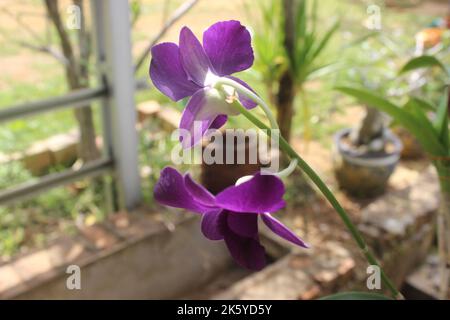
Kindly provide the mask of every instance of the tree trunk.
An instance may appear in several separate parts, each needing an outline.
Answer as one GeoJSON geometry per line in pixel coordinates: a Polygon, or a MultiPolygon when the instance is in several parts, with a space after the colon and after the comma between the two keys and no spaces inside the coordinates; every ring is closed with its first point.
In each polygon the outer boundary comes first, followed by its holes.
{"type": "Polygon", "coordinates": [[[382,113],[377,109],[366,106],[366,112],[365,116],[359,125],[352,133],[351,139],[354,145],[358,146],[363,145],[368,145],[375,139],[383,137],[384,126],[384,122],[382,113]]]}
{"type": "MultiPolygon", "coordinates": [[[[295,80],[289,67],[281,77],[278,92],[276,99],[277,113],[277,119],[280,129],[281,135],[289,142],[291,137],[292,119],[294,115],[295,82],[295,80]]],[[[295,11],[296,1],[294,0],[283,0],[284,20],[283,25],[285,37],[284,42],[284,46],[287,54],[291,61],[294,54],[295,28],[295,11]]]]}
{"type": "MultiPolygon", "coordinates": [[[[79,60],[75,55],[74,50],[61,18],[58,8],[58,0],[45,0],[45,3],[48,15],[55,27],[60,41],[61,48],[66,59],[65,72],[68,85],[71,90],[75,90],[88,87],[89,81],[89,75],[87,66],[90,53],[89,38],[85,29],[83,4],[83,0],[75,0],[74,4],[80,7],[81,15],[81,27],[78,31],[79,51],[79,60]]],[[[100,157],[100,153],[96,144],[96,135],[91,106],[88,105],[74,110],[74,113],[78,123],[80,135],[78,154],[80,159],[84,162],[92,161],[100,157]]]]}
{"type": "Polygon", "coordinates": [[[289,143],[290,141],[291,135],[292,119],[294,115],[294,108],[293,104],[295,95],[294,88],[294,82],[291,73],[287,71],[282,76],[280,80],[280,85],[276,100],[277,102],[277,121],[279,125],[281,134],[289,143]]]}

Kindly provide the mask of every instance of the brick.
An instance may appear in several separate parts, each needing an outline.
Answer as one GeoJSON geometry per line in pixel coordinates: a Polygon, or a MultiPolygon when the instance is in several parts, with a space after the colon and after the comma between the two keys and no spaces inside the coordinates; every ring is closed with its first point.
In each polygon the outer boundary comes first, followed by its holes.
{"type": "Polygon", "coordinates": [[[50,257],[45,250],[39,250],[39,251],[26,255],[12,262],[11,265],[18,274],[21,279],[26,282],[51,271],[53,269],[50,257]]]}
{"type": "Polygon", "coordinates": [[[80,233],[97,249],[104,249],[112,247],[114,244],[118,243],[118,238],[99,224],[89,226],[84,226],[80,228],[80,233]]]}
{"type": "Polygon", "coordinates": [[[26,289],[26,285],[24,281],[17,271],[9,263],[0,267],[0,299],[5,299],[17,292],[26,289]]]}
{"type": "Polygon", "coordinates": [[[417,269],[407,277],[403,292],[404,292],[406,299],[439,299],[439,293],[440,277],[438,265],[439,265],[439,257],[436,255],[431,255],[427,257],[426,262],[417,269]]]}
{"type": "Polygon", "coordinates": [[[177,110],[173,108],[169,107],[164,107],[158,112],[157,116],[161,121],[162,123],[162,127],[164,131],[169,131],[169,132],[177,128],[178,128],[181,118],[181,113],[177,110]]]}
{"type": "Polygon", "coordinates": [[[69,164],[77,159],[77,154],[78,142],[79,136],[77,132],[73,131],[68,133],[56,135],[49,138],[46,142],[50,151],[52,155],[54,165],[55,164],[69,164]]]}
{"type": "Polygon", "coordinates": [[[397,286],[401,285],[409,273],[424,260],[432,244],[434,233],[435,216],[439,206],[439,185],[434,169],[430,166],[417,175],[407,180],[403,179],[396,180],[401,187],[380,197],[361,211],[361,222],[359,227],[370,247],[374,248],[376,254],[383,264],[385,270],[391,277],[397,286]]]}
{"type": "Polygon", "coordinates": [[[307,253],[304,251],[294,251],[259,272],[252,275],[238,282],[223,292],[222,292],[213,297],[219,299],[313,299],[330,293],[336,290],[337,286],[348,280],[353,274],[355,263],[351,257],[349,252],[339,244],[334,242],[328,242],[319,248],[312,249],[307,253]]]}
{"type": "Polygon", "coordinates": [[[53,160],[51,152],[48,147],[47,143],[45,141],[41,142],[36,142],[31,148],[27,150],[21,160],[26,168],[34,175],[41,175],[53,164],[53,160]]]}
{"type": "Polygon", "coordinates": [[[141,123],[146,120],[155,116],[161,109],[160,104],[155,101],[144,101],[146,102],[139,103],[137,107],[138,115],[138,122],[141,123]]]}
{"type": "Polygon", "coordinates": [[[85,248],[82,242],[80,242],[78,237],[69,237],[63,236],[54,241],[48,248],[44,250],[48,256],[51,266],[55,268],[70,264],[76,261],[80,262],[79,261],[91,256],[93,253],[85,248]]]}

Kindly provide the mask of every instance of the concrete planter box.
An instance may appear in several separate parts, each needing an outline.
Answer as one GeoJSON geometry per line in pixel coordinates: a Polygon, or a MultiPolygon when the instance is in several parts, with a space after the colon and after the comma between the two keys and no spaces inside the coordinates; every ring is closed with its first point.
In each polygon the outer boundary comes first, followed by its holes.
{"type": "Polygon", "coordinates": [[[227,250],[221,242],[214,243],[205,239],[199,229],[199,219],[195,216],[181,219],[174,224],[175,230],[171,231],[162,223],[154,220],[150,214],[140,216],[135,215],[131,224],[125,228],[117,228],[110,224],[105,224],[100,227],[102,233],[93,229],[74,239],[59,239],[54,246],[20,257],[0,267],[0,298],[19,299],[161,299],[174,298],[184,295],[208,282],[214,276],[230,266],[231,260],[227,250]],[[69,276],[66,272],[67,266],[73,264],[81,267],[81,290],[69,290],[65,285],[69,276]],[[97,249],[100,243],[104,249],[97,249]],[[96,237],[104,240],[94,239],[96,237]]]}

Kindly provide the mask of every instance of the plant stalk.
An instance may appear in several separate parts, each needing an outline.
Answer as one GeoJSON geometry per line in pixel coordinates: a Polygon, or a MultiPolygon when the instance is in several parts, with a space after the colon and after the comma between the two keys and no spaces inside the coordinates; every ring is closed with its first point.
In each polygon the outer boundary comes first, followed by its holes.
{"type": "Polygon", "coordinates": [[[449,293],[450,271],[450,232],[449,234],[450,226],[450,167],[444,159],[443,163],[435,163],[440,183],[441,191],[441,201],[438,213],[437,224],[438,245],[439,255],[439,272],[440,276],[439,289],[440,299],[448,299],[449,293]]]}
{"type": "MultiPolygon", "coordinates": [[[[317,174],[290,145],[281,135],[278,135],[280,140],[280,148],[292,159],[296,159],[298,167],[309,177],[337,212],[370,265],[375,265],[379,267],[381,274],[381,279],[395,299],[404,299],[403,295],[398,291],[390,279],[385,273],[368,247],[359,231],[353,223],[343,207],[340,204],[331,191],[317,174]]],[[[264,130],[271,137],[273,130],[279,130],[277,129],[272,129],[265,124],[248,110],[240,104],[234,104],[245,117],[260,129],[264,130]]],[[[244,94],[259,104],[260,98],[250,90],[232,80],[226,79],[222,82],[222,78],[219,82],[234,87],[239,93],[244,94]],[[257,100],[253,99],[254,95],[259,99],[257,100]]],[[[264,103],[265,107],[263,108],[272,124],[274,118],[268,106],[264,103]]]]}

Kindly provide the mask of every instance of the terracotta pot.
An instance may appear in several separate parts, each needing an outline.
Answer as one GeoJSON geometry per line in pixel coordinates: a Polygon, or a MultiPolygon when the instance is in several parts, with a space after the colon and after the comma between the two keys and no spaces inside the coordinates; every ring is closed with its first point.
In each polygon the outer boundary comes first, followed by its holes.
{"type": "Polygon", "coordinates": [[[411,160],[423,158],[425,156],[425,152],[418,141],[410,132],[405,129],[401,127],[394,127],[393,131],[400,139],[402,143],[403,147],[401,154],[401,158],[407,160],[411,160]]]}
{"type": "Polygon", "coordinates": [[[386,187],[388,180],[395,168],[399,160],[402,147],[401,141],[393,134],[389,132],[386,133],[386,139],[393,145],[394,149],[391,153],[383,154],[375,156],[369,156],[365,154],[358,154],[348,148],[345,148],[342,140],[350,135],[351,129],[347,128],[340,131],[334,136],[334,143],[333,160],[334,172],[339,185],[343,189],[353,196],[365,198],[372,197],[382,194],[386,187]]]}
{"type": "MultiPolygon", "coordinates": [[[[251,145],[248,138],[244,143],[237,141],[243,139],[235,139],[232,142],[228,141],[227,143],[213,142],[203,144],[203,152],[207,148],[213,148],[220,151],[223,155],[222,164],[217,163],[209,164],[202,162],[201,182],[211,193],[216,194],[228,187],[234,185],[239,178],[243,176],[255,174],[262,166],[257,150],[258,146],[258,143],[251,145]],[[232,163],[230,161],[226,161],[226,153],[228,148],[234,155],[232,163]],[[238,155],[242,156],[243,152],[245,155],[245,159],[244,163],[237,164],[238,155]],[[253,154],[258,155],[255,163],[252,162],[249,156],[253,152],[257,152],[253,154]]],[[[225,132],[222,132],[222,139],[225,142],[225,132]]],[[[242,134],[235,134],[238,135],[242,138],[242,134]]]]}

